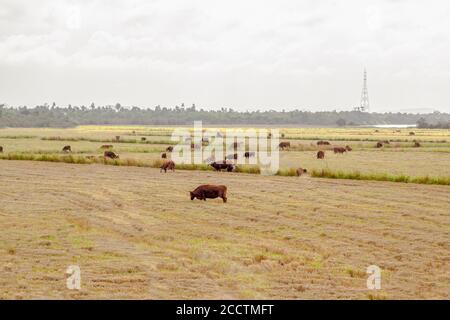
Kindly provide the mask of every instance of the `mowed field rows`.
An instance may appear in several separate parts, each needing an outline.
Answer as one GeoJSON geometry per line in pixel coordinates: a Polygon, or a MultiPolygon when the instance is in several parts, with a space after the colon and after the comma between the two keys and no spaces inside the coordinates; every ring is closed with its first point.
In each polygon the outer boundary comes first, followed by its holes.
{"type": "Polygon", "coordinates": [[[158,169],[20,161],[0,161],[0,298],[122,298],[169,299],[186,298],[227,299],[240,298],[295,299],[328,298],[357,299],[450,298],[450,187],[427,185],[364,181],[316,179],[305,177],[270,177],[258,175],[193,171],[179,171],[163,174],[158,169]],[[205,201],[190,200],[189,191],[204,183],[223,184],[228,187],[228,203],[217,199],[205,201]],[[377,264],[382,270],[382,290],[368,290],[366,286],[366,267],[377,264]],[[67,290],[65,269],[70,265],[80,265],[82,290],[67,290]]]}

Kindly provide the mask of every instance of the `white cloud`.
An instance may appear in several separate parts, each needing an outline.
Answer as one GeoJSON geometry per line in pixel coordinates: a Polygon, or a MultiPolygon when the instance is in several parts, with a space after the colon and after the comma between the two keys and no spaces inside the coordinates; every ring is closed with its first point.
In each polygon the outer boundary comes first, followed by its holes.
{"type": "Polygon", "coordinates": [[[200,106],[232,106],[236,108],[265,107],[350,107],[358,103],[363,67],[369,70],[369,92],[373,109],[390,107],[401,109],[412,107],[435,107],[450,111],[450,94],[447,87],[450,80],[449,3],[444,0],[427,3],[419,0],[409,1],[298,1],[294,0],[262,1],[171,0],[95,1],[45,0],[35,4],[21,0],[1,0],[0,5],[0,86],[6,88],[2,96],[9,104],[31,104],[56,100],[62,104],[95,102],[102,104],[120,99],[123,104],[154,105],[196,102],[200,106]],[[18,87],[27,88],[27,92],[17,91],[18,87]]]}

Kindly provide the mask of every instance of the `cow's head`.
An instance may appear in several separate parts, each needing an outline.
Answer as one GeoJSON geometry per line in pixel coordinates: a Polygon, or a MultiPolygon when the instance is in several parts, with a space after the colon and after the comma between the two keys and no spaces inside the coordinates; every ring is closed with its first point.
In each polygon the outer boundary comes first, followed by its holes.
{"type": "Polygon", "coordinates": [[[194,200],[195,196],[193,192],[190,192],[191,201],[192,200],[194,200]]]}

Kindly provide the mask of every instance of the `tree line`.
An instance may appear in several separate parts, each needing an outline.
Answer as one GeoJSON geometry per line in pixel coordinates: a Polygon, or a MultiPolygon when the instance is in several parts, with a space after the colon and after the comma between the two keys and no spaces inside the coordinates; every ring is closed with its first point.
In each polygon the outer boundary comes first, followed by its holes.
{"type": "Polygon", "coordinates": [[[381,124],[417,124],[430,126],[446,124],[450,123],[450,114],[437,112],[426,114],[398,113],[368,113],[357,111],[325,111],[315,112],[298,110],[288,111],[236,111],[230,108],[222,108],[218,110],[197,109],[195,105],[188,107],[182,106],[168,107],[157,106],[153,108],[126,107],[120,104],[103,106],[96,106],[92,103],[89,107],[83,106],[58,107],[54,102],[51,106],[46,104],[29,108],[25,106],[13,107],[0,104],[0,127],[72,127],[80,125],[192,125],[193,121],[202,121],[207,125],[290,125],[333,126],[359,126],[381,124]]]}

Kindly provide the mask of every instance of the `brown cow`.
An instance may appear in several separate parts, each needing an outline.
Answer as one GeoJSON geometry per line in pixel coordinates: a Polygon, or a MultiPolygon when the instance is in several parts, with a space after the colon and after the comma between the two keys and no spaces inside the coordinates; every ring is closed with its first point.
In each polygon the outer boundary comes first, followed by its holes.
{"type": "Polygon", "coordinates": [[[99,148],[104,149],[108,149],[113,148],[113,145],[103,145],[99,148]]]}
{"type": "Polygon", "coordinates": [[[345,148],[348,152],[352,151],[352,148],[348,145],[347,144],[345,148]]]}
{"type": "Polygon", "coordinates": [[[300,176],[305,173],[307,173],[307,170],[302,168],[298,168],[296,171],[296,175],[299,176],[300,176]]]}
{"type": "Polygon", "coordinates": [[[170,146],[166,148],[167,153],[168,152],[172,152],[173,151],[173,147],[171,146],[170,146]]]}
{"type": "Polygon", "coordinates": [[[166,159],[167,158],[167,154],[166,153],[162,153],[161,158],[166,159]]]}
{"type": "Polygon", "coordinates": [[[232,172],[234,168],[233,164],[231,164],[224,162],[213,162],[208,165],[212,166],[216,171],[220,171],[226,168],[227,172],[232,172]]]}
{"type": "Polygon", "coordinates": [[[199,185],[194,191],[190,191],[190,194],[191,200],[197,199],[206,201],[206,198],[209,198],[214,199],[219,197],[222,198],[224,203],[228,202],[227,201],[227,187],[223,185],[199,185]]]}
{"type": "Polygon", "coordinates": [[[112,151],[106,151],[104,152],[104,156],[105,158],[118,159],[119,157],[120,156],[116,153],[112,151]]]}
{"type": "Polygon", "coordinates": [[[284,148],[289,148],[291,147],[290,142],[280,142],[279,144],[279,148],[282,150],[286,149],[284,148]]]}
{"type": "Polygon", "coordinates": [[[324,155],[325,155],[324,151],[318,151],[317,154],[317,159],[324,159],[324,155]]]}
{"type": "Polygon", "coordinates": [[[409,132],[409,135],[415,135],[415,132],[409,132]]]}
{"type": "Polygon", "coordinates": [[[146,141],[146,137],[141,137],[141,141],[144,142],[146,141]]]}
{"type": "Polygon", "coordinates": [[[376,147],[376,148],[380,148],[383,147],[383,143],[381,142],[377,142],[376,147]]]}
{"type": "Polygon", "coordinates": [[[71,146],[69,145],[67,145],[63,147],[62,150],[64,152],[71,152],[71,146]]]}
{"type": "Polygon", "coordinates": [[[333,150],[335,154],[338,153],[344,154],[347,150],[345,149],[347,148],[342,147],[334,147],[333,150]]]}
{"type": "Polygon", "coordinates": [[[3,147],[1,145],[0,147],[0,153],[4,152],[3,151],[3,147]]]}
{"type": "Polygon", "coordinates": [[[330,142],[321,140],[319,141],[317,141],[317,145],[330,145],[330,142]]]}
{"type": "Polygon", "coordinates": [[[421,147],[421,144],[419,142],[415,141],[414,143],[414,147],[421,147]]]}
{"type": "Polygon", "coordinates": [[[160,171],[161,173],[163,169],[165,173],[166,172],[168,171],[166,170],[172,170],[174,173],[175,169],[175,163],[171,160],[168,160],[164,161],[164,162],[160,168],[160,171]]]}

